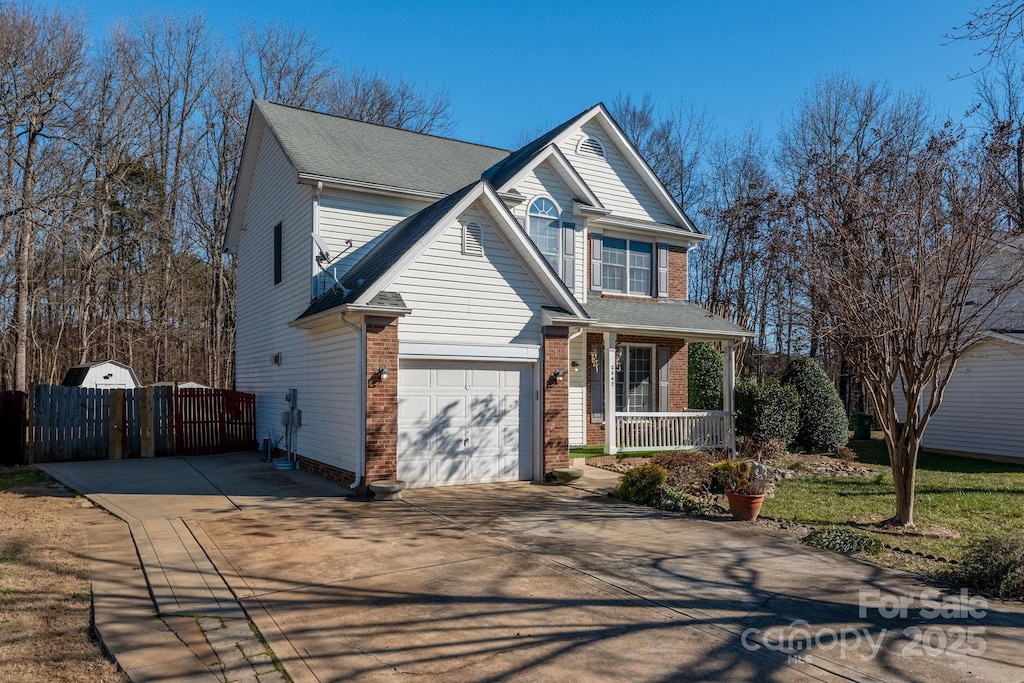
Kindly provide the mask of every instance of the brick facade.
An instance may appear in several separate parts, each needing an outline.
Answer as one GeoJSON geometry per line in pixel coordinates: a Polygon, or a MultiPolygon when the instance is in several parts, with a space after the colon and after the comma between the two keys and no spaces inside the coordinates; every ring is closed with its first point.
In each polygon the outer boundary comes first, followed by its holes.
{"type": "Polygon", "coordinates": [[[545,328],[543,337],[542,390],[543,401],[542,410],[543,463],[542,468],[545,475],[555,468],[569,466],[569,408],[568,404],[569,384],[568,372],[569,368],[568,330],[564,328],[545,328]],[[557,381],[554,376],[555,371],[565,372],[562,381],[557,381]]]}
{"type": "Polygon", "coordinates": [[[688,299],[688,274],[687,249],[684,247],[668,245],[668,290],[670,298],[684,299],[688,299]]]}
{"type": "MultiPolygon", "coordinates": [[[[688,407],[688,356],[685,340],[677,338],[628,335],[617,335],[617,344],[655,344],[658,348],[665,347],[669,348],[669,403],[667,407],[656,405],[656,410],[660,412],[680,412],[688,407]]],[[[586,440],[588,444],[595,445],[603,444],[605,438],[604,423],[593,423],[591,417],[592,373],[588,371],[591,355],[599,352],[603,342],[603,335],[591,333],[587,335],[587,363],[585,404],[586,440]]],[[[654,357],[655,368],[652,380],[655,384],[655,401],[659,399],[658,382],[659,375],[657,348],[654,357]]]]}
{"type": "Polygon", "coordinates": [[[307,471],[326,479],[350,488],[354,485],[356,477],[355,473],[345,469],[336,467],[322,462],[297,455],[297,461],[301,470],[307,471]]]}
{"type": "Polygon", "coordinates": [[[366,325],[366,371],[365,476],[365,483],[381,479],[392,479],[397,477],[398,351],[398,322],[368,318],[366,325]],[[378,381],[376,376],[380,367],[388,368],[389,376],[385,381],[378,381]]]}

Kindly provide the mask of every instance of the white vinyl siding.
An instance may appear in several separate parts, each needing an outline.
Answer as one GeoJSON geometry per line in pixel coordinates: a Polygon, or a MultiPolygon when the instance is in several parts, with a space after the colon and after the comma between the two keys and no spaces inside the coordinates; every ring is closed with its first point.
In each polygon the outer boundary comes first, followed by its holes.
{"type": "Polygon", "coordinates": [[[671,224],[672,220],[631,167],[612,144],[606,144],[609,137],[595,123],[590,122],[560,143],[559,148],[607,209],[611,210],[613,215],[627,218],[671,224]],[[605,141],[605,158],[590,154],[578,154],[576,150],[580,142],[587,134],[605,141]]]}
{"type": "Polygon", "coordinates": [[[358,400],[357,383],[363,381],[363,374],[358,367],[358,339],[356,331],[337,322],[307,331],[308,361],[305,378],[299,389],[298,406],[303,412],[302,426],[298,431],[298,453],[355,473],[358,464],[361,433],[359,426],[362,416],[358,400]]]}
{"type": "MultiPolygon", "coordinates": [[[[428,203],[394,198],[352,193],[338,192],[329,194],[325,192],[320,200],[318,232],[322,240],[328,245],[332,257],[339,256],[329,267],[340,278],[368,252],[383,233],[407,217],[425,207],[428,203]],[[346,248],[345,240],[352,240],[352,248],[346,248]]],[[[320,278],[321,289],[312,288],[313,296],[321,292],[325,283],[328,288],[335,281],[327,276],[320,275],[321,269],[313,261],[312,265],[314,278],[320,278]]]]}
{"type": "MultiPolygon", "coordinates": [[[[571,291],[579,293],[584,291],[584,262],[583,221],[581,217],[573,216],[571,210],[573,197],[548,163],[544,162],[537,167],[513,188],[526,197],[548,196],[562,209],[562,220],[576,222],[575,239],[575,273],[574,282],[567,283],[571,291]]],[[[512,209],[513,214],[523,225],[527,225],[527,214],[530,198],[512,209]]]]}
{"type": "Polygon", "coordinates": [[[500,234],[496,232],[488,219],[474,207],[453,224],[401,275],[386,289],[400,293],[413,314],[402,319],[398,329],[401,341],[454,341],[470,343],[506,343],[539,344],[541,339],[540,325],[541,306],[549,304],[547,298],[516,258],[500,234]],[[483,257],[462,255],[462,223],[475,222],[482,227],[483,257]]]}
{"type": "Polygon", "coordinates": [[[586,425],[585,402],[586,380],[589,369],[586,364],[586,334],[583,333],[570,341],[569,348],[570,367],[568,372],[569,382],[569,442],[572,447],[586,445],[586,425]],[[572,362],[578,363],[578,370],[572,370],[572,362]]]}
{"type": "MultiPolygon", "coordinates": [[[[942,405],[927,427],[923,440],[923,447],[951,451],[1024,458],[1024,393],[1020,390],[1024,383],[1024,347],[1010,344],[984,341],[971,348],[961,359],[945,393],[942,405]]],[[[905,414],[903,398],[897,388],[897,411],[901,416],[905,414]]]]}
{"type": "Polygon", "coordinates": [[[357,451],[351,450],[359,435],[357,408],[352,400],[338,399],[357,395],[353,368],[356,358],[353,334],[336,323],[333,328],[310,331],[287,326],[309,305],[313,193],[310,186],[297,183],[297,172],[284,155],[274,136],[268,132],[261,141],[237,255],[236,389],[257,394],[257,440],[269,437],[272,443],[284,447],[280,413],[286,409],[285,394],[291,388],[298,389],[298,407],[303,411],[304,423],[298,434],[297,449],[301,455],[348,469],[355,469],[357,451]],[[282,223],[282,283],[273,285],[273,228],[282,223]],[[270,362],[273,355],[281,353],[281,365],[270,362]]]}

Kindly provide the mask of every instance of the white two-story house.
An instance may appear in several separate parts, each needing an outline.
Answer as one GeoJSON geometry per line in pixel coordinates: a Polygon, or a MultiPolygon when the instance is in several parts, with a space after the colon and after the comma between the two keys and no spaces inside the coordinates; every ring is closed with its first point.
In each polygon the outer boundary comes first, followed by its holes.
{"type": "Polygon", "coordinates": [[[539,479],[554,468],[568,465],[570,446],[601,443],[608,452],[730,443],[733,347],[751,334],[687,301],[687,250],[705,240],[630,144],[602,104],[589,108],[515,152],[262,102],[253,103],[225,246],[237,258],[237,389],[258,394],[258,434],[281,448],[286,395],[293,388],[302,419],[289,443],[301,466],[349,485],[396,477],[413,486],[539,479]],[[725,411],[709,413],[687,411],[687,341],[721,341],[727,357],[725,411]]]}

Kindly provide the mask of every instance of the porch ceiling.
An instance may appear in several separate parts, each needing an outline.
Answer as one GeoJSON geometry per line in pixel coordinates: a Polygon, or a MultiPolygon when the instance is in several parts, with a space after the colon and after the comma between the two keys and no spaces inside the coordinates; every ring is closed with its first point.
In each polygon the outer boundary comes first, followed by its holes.
{"type": "Polygon", "coordinates": [[[674,299],[632,300],[595,297],[590,299],[583,306],[588,315],[594,320],[591,331],[607,330],[621,332],[635,332],[641,334],[660,334],[708,339],[743,340],[753,337],[753,333],[726,319],[711,313],[700,306],[685,300],[674,299]]]}

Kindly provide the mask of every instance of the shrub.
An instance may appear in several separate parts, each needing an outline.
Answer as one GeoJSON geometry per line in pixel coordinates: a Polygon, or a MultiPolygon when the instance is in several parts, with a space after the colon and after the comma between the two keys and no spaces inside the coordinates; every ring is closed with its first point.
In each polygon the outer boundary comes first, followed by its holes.
{"type": "Polygon", "coordinates": [[[814,359],[809,357],[791,360],[781,378],[781,384],[795,389],[799,397],[799,424],[793,443],[809,452],[834,451],[848,442],[848,419],[842,402],[834,385],[814,359]]]}
{"type": "Polygon", "coordinates": [[[864,553],[871,553],[878,552],[883,546],[877,538],[844,527],[830,527],[814,530],[802,539],[803,543],[815,547],[845,554],[864,553]]]}
{"type": "Polygon", "coordinates": [[[793,388],[783,386],[775,381],[767,381],[760,384],[741,382],[737,384],[735,394],[736,411],[735,418],[735,427],[737,435],[749,438],[756,444],[763,444],[773,440],[780,440],[788,445],[793,439],[799,426],[799,396],[793,388]]]}
{"type": "Polygon", "coordinates": [[[1009,599],[1024,599],[1024,532],[1017,531],[1006,535],[985,537],[971,543],[961,561],[955,577],[958,581],[971,588],[997,597],[1009,599]]]}
{"type": "Polygon", "coordinates": [[[704,342],[693,342],[688,345],[688,395],[689,407],[696,410],[721,410],[723,395],[723,356],[712,343],[704,342]]]}
{"type": "Polygon", "coordinates": [[[756,495],[769,493],[771,486],[768,468],[760,463],[743,460],[722,460],[711,465],[710,489],[714,493],[732,492],[748,495],[756,495]]]}
{"type": "Polygon", "coordinates": [[[846,446],[842,446],[836,449],[835,454],[840,459],[849,462],[855,461],[857,458],[856,452],[852,449],[846,446]]]}
{"type": "Polygon", "coordinates": [[[710,473],[710,464],[707,452],[696,451],[679,451],[660,453],[651,458],[650,463],[663,467],[667,471],[668,475],[666,483],[669,487],[692,490],[706,489],[709,483],[710,473]]]}
{"type": "Polygon", "coordinates": [[[656,500],[662,487],[666,481],[668,474],[664,468],[652,463],[646,463],[636,467],[622,475],[620,482],[615,491],[615,496],[624,501],[648,506],[656,500]]]}
{"type": "Polygon", "coordinates": [[[716,506],[686,493],[683,489],[676,487],[663,487],[655,503],[656,507],[663,510],[689,515],[717,515],[719,511],[716,506]]]}

